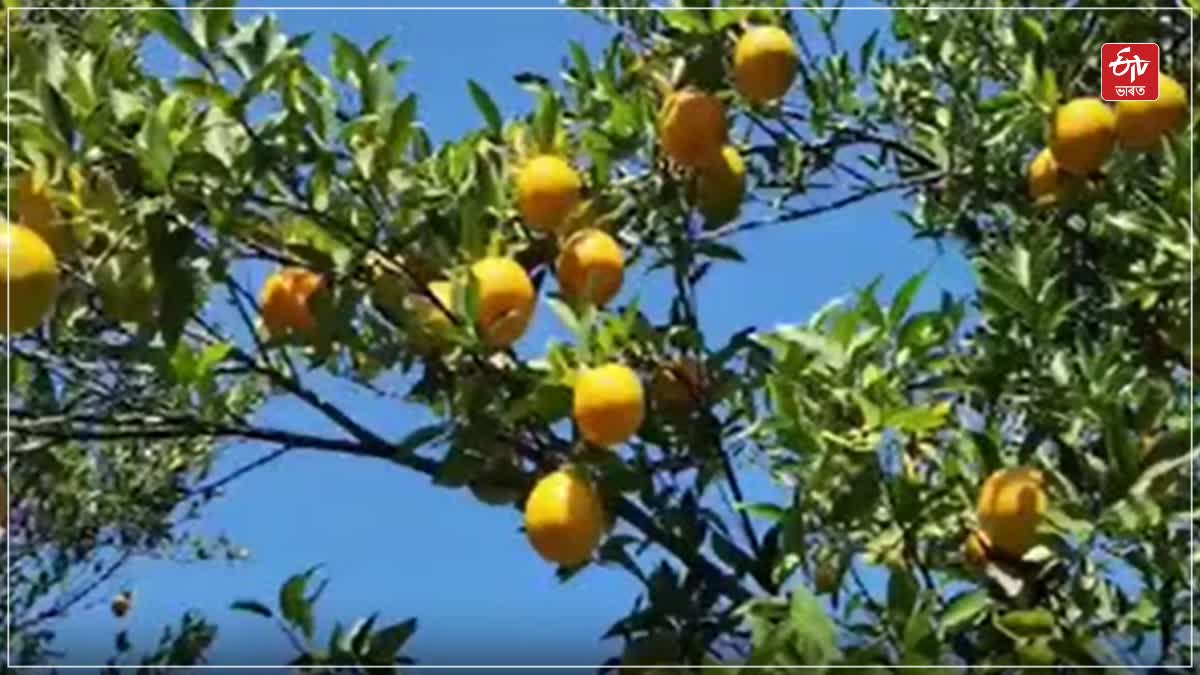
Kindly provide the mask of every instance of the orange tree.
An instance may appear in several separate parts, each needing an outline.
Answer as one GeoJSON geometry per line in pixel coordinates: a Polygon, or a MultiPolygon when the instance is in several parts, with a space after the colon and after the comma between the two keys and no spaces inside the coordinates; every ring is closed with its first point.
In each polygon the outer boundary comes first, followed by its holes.
{"type": "MultiPolygon", "coordinates": [[[[1090,664],[1190,662],[1191,551],[1191,212],[1189,10],[947,11],[910,3],[888,14],[889,32],[843,45],[838,10],[678,9],[645,13],[582,5],[613,37],[599,54],[568,43],[560,76],[518,75],[532,95],[529,113],[502,112],[479,84],[465,83],[482,123],[464,137],[435,147],[420,122],[416,93],[398,94],[386,39],[363,47],[337,36],[286,36],[269,16],[238,23],[229,9],[198,11],[12,13],[7,158],[12,171],[6,237],[11,388],[11,592],[5,599],[16,659],[37,663],[52,646],[53,624],[132,555],[239,556],[236,546],[192,538],[186,523],[233,478],[207,475],[223,445],[243,441],[328,452],[386,460],[480,499],[522,510],[529,545],[567,581],[588,564],[624,569],[644,586],[635,610],[612,625],[627,664],[1090,664]],[[900,194],[914,235],[956,243],[974,266],[976,290],[917,312],[918,274],[884,298],[875,283],[799,325],[739,333],[722,345],[706,339],[700,282],[714,266],[744,263],[731,238],[742,231],[809,220],[884,193],[900,194]],[[315,383],[320,372],[370,392],[379,375],[409,374],[409,400],[428,406],[438,421],[396,439],[329,402],[315,383]],[[1099,45],[1116,41],[1160,44],[1164,95],[1152,105],[1099,103],[1099,45]],[[674,281],[668,307],[611,304],[635,263],[674,281]],[[268,398],[292,397],[340,433],[315,435],[310,424],[268,427],[253,414],[268,398]],[[162,80],[143,69],[138,48],[153,33],[190,62],[186,75],[162,80]],[[513,351],[535,312],[554,311],[564,331],[537,360],[513,351]],[[779,503],[751,503],[738,482],[750,471],[765,471],[791,497],[779,503]],[[255,260],[279,268],[262,288],[244,288],[236,272],[255,260]],[[305,43],[331,39],[329,71],[303,57],[305,43]],[[763,202],[754,219],[739,214],[749,199],[763,202]]],[[[305,663],[397,663],[416,622],[362,622],[315,642],[310,571],[286,580],[276,608],[241,600],[237,608],[281,619],[305,663]]],[[[189,614],[143,662],[196,663],[217,628],[189,614]]],[[[135,659],[119,638],[117,660],[135,659]]]]}

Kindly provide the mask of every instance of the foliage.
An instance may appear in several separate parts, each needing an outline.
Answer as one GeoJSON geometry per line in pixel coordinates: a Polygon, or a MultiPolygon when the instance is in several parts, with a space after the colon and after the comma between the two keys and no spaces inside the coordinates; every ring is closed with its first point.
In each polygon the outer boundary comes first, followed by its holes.
{"type": "MultiPolygon", "coordinates": [[[[436,147],[420,120],[417,93],[396,89],[406,63],[390,58],[387,38],[363,47],[334,34],[329,64],[312,63],[304,49],[318,35],[284,36],[275,18],[209,11],[20,13],[8,35],[10,140],[3,147],[14,173],[44,177],[78,251],[62,261],[68,285],[47,325],[11,341],[12,488],[11,647],[21,664],[50,661],[54,624],[133,556],[242,557],[236,545],[194,539],[186,525],[237,476],[208,475],[225,446],[253,441],[275,449],[246,471],[298,449],[380,458],[491,502],[520,503],[537,477],[569,460],[596,477],[617,523],[594,562],[633,575],[645,589],[605,636],[622,640],[626,662],[870,665],[1139,663],[1148,654],[1168,667],[1188,663],[1190,507],[1191,325],[1193,161],[1186,131],[1173,135],[1156,154],[1119,153],[1065,204],[1039,209],[1025,195],[1025,165],[1045,142],[1045,119],[1059,101],[1096,93],[1102,42],[1159,42],[1163,71],[1188,81],[1190,11],[951,11],[912,2],[890,12],[890,31],[842,45],[844,12],[816,5],[794,12],[726,7],[640,13],[572,1],[607,26],[613,39],[596,55],[570,42],[561,81],[528,72],[515,77],[531,94],[528,112],[502,111],[477,81],[464,86],[480,115],[480,128],[436,147]],[[800,324],[738,333],[723,345],[705,338],[702,310],[721,290],[699,285],[713,267],[745,263],[736,234],[812,219],[883,194],[900,194],[913,233],[960,249],[975,269],[976,292],[921,307],[922,273],[885,295],[879,278],[800,324]],[[520,224],[510,185],[521,160],[537,150],[564,153],[586,176],[587,218],[614,231],[628,259],[675,282],[669,307],[572,307],[548,284],[557,244],[520,224]],[[477,294],[464,283],[448,349],[426,350],[401,318],[369,299],[379,269],[416,289],[496,253],[516,257],[567,330],[538,360],[486,348],[473,326],[477,294]],[[727,104],[760,218],[706,224],[689,206],[687,179],[660,156],[654,129],[664,85],[714,89],[727,104]],[[690,413],[652,410],[636,438],[616,453],[584,453],[568,418],[576,368],[618,359],[647,374],[683,355],[700,359],[711,381],[690,413]],[[1035,464],[1051,477],[1051,505],[1039,546],[1021,561],[967,567],[959,548],[974,526],[977,487],[996,467],[1035,464]],[[780,23],[797,39],[802,57],[794,93],[777,106],[749,107],[731,93],[726,75],[731,43],[746,21],[780,23]],[[315,336],[267,338],[245,272],[275,265],[305,266],[325,276],[315,336]],[[409,401],[426,405],[437,421],[398,439],[382,435],[326,399],[318,382],[333,378],[373,395],[383,373],[406,375],[409,401]],[[268,399],[292,396],[339,433],[267,425],[253,415],[268,399]],[[153,35],[187,64],[170,79],[150,74],[139,51],[153,35]],[[760,469],[790,495],[783,503],[748,503],[739,482],[760,469]],[[145,311],[115,317],[112,308],[145,300],[145,311]]],[[[296,666],[395,664],[415,619],[376,630],[374,617],[336,628],[323,649],[314,630],[312,570],[283,584],[277,608],[241,600],[234,607],[277,620],[301,653],[296,666]]],[[[144,664],[197,663],[216,633],[203,619],[188,614],[144,664]]],[[[581,570],[558,570],[565,584],[581,570]]]]}

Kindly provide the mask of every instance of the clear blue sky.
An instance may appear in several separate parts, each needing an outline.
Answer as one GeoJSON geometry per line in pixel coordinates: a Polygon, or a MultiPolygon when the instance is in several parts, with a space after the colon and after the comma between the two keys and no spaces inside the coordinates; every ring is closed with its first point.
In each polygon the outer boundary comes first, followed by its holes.
{"type": "MultiPolygon", "coordinates": [[[[123,623],[112,618],[104,604],[77,613],[61,627],[59,646],[68,652],[62,663],[97,663],[112,654],[113,634],[125,625],[138,649],[149,648],[165,623],[174,623],[185,609],[197,609],[221,627],[212,663],[276,663],[289,650],[278,630],[263,619],[228,610],[231,601],[250,596],[274,605],[276,589],[286,576],[320,562],[332,581],[317,609],[320,633],[327,636],[335,619],[346,622],[379,610],[382,624],[415,616],[421,621],[408,653],[426,664],[494,663],[597,664],[620,649],[616,641],[599,642],[599,635],[630,608],[638,592],[636,581],[621,571],[592,567],[564,586],[525,543],[517,510],[479,505],[467,492],[433,487],[426,479],[389,464],[320,453],[298,452],[233,484],[227,497],[210,508],[196,529],[213,536],[223,534],[251,550],[252,558],[239,564],[137,561],[106,589],[107,594],[129,586],[136,594],[136,608],[123,623]]],[[[919,303],[933,303],[942,289],[965,292],[972,282],[962,258],[913,239],[894,214],[903,205],[895,198],[880,198],[801,224],[757,231],[738,240],[750,264],[725,266],[709,276],[701,289],[701,308],[709,336],[717,344],[742,327],[801,322],[830,299],[851,292],[882,272],[887,293],[910,275],[929,266],[932,271],[919,303]]],[[[594,55],[607,37],[604,27],[575,12],[324,11],[276,11],[287,33],[317,31],[310,53],[317,63],[328,63],[328,32],[336,31],[365,46],[385,33],[394,36],[392,54],[413,61],[397,86],[420,94],[419,116],[437,139],[451,137],[480,124],[464,83],[469,76],[487,87],[507,115],[527,110],[528,97],[510,78],[523,69],[556,75],[569,37],[581,41],[594,55]]],[[[423,412],[401,402],[366,396],[341,383],[321,377],[323,393],[387,435],[398,437],[425,420],[423,412]]],[[[629,276],[621,299],[639,296],[656,321],[666,314],[669,280],[660,272],[648,277],[639,271],[629,276]]],[[[568,338],[544,304],[520,346],[523,353],[537,355],[551,338],[568,338]]],[[[262,419],[334,432],[294,403],[282,399],[266,406],[262,419]]],[[[855,12],[846,16],[848,42],[887,22],[887,12],[855,12]]],[[[248,462],[263,451],[252,447],[230,447],[213,475],[248,462]]],[[[151,48],[149,61],[157,70],[172,74],[179,64],[151,48]]],[[[246,283],[256,288],[264,270],[246,270],[246,283]]],[[[762,479],[752,482],[754,493],[770,494],[762,479]]],[[[403,389],[394,376],[385,382],[403,389]]]]}

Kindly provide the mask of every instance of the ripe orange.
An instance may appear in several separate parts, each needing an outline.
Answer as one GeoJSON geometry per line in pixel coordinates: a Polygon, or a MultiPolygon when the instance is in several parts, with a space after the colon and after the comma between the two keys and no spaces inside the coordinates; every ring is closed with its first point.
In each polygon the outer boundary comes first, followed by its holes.
{"type": "Polygon", "coordinates": [[[292,333],[306,334],[312,332],[316,326],[315,318],[309,305],[311,299],[323,284],[322,276],[307,269],[294,267],[280,270],[270,276],[263,285],[260,294],[261,311],[264,324],[271,335],[276,336],[292,333]]]}
{"type": "Polygon", "coordinates": [[[798,56],[796,46],[788,33],[777,26],[757,26],[749,29],[738,39],[734,54],[734,73],[735,87],[742,96],[754,103],[763,103],[784,97],[795,78],[798,65],[798,56]]]}
{"type": "Polygon", "coordinates": [[[600,542],[605,528],[605,516],[599,495],[590,481],[569,469],[562,469],[546,476],[539,480],[527,499],[524,509],[524,525],[528,539],[535,550],[544,560],[561,565],[575,566],[588,560],[600,542]]]}
{"type": "Polygon", "coordinates": [[[727,139],[727,124],[723,104],[712,95],[693,88],[687,88],[674,93],[667,98],[659,115],[660,142],[666,155],[682,166],[696,168],[711,165],[720,161],[722,148],[727,139]]]}
{"type": "Polygon", "coordinates": [[[508,347],[523,335],[529,324],[534,311],[535,291],[528,275],[522,266],[510,258],[502,257],[489,257],[476,262],[472,267],[472,273],[478,283],[479,296],[478,315],[478,325],[484,343],[491,347],[500,348],[508,347]]]}
{"type": "Polygon", "coordinates": [[[1054,157],[1049,148],[1044,148],[1031,162],[1028,168],[1028,189],[1030,197],[1038,206],[1048,206],[1055,203],[1067,193],[1067,183],[1070,177],[1062,174],[1054,157]]]}
{"type": "Polygon", "coordinates": [[[573,415],[583,437],[592,444],[606,447],[623,443],[633,436],[641,426],[645,413],[643,387],[637,375],[628,367],[615,363],[583,370],[577,377],[574,388],[573,415]]]}
{"type": "Polygon", "coordinates": [[[1098,98],[1077,98],[1058,108],[1054,115],[1051,134],[1051,150],[1056,161],[1063,170],[1076,175],[1085,176],[1098,169],[1112,152],[1116,139],[1116,118],[1112,110],[1098,98]]]}
{"type": "Polygon", "coordinates": [[[616,241],[604,231],[594,228],[586,228],[576,232],[564,243],[562,252],[557,262],[557,276],[563,295],[574,302],[589,302],[598,307],[608,304],[620,290],[623,280],[624,261],[622,252],[616,241]]]}
{"type": "Polygon", "coordinates": [[[25,332],[37,326],[49,314],[59,290],[59,275],[55,253],[49,245],[33,230],[21,225],[11,224],[0,230],[0,283],[6,284],[0,293],[0,334],[13,335],[25,332]]]}
{"type": "Polygon", "coordinates": [[[518,204],[522,218],[527,225],[539,229],[553,231],[560,227],[581,200],[582,183],[579,174],[562,158],[552,155],[539,155],[529,160],[520,170],[516,179],[518,204]]]}
{"type": "Polygon", "coordinates": [[[746,166],[737,150],[731,146],[724,146],[721,152],[721,161],[700,170],[697,177],[696,192],[696,201],[700,211],[710,224],[722,224],[730,221],[737,217],[746,189],[746,166]]]}
{"type": "Polygon", "coordinates": [[[1186,119],[1188,108],[1187,96],[1183,87],[1172,77],[1159,73],[1159,98],[1155,101],[1118,101],[1115,106],[1116,126],[1116,134],[1121,144],[1129,149],[1142,151],[1156,149],[1162,136],[1169,132],[1186,119]]]}
{"type": "Polygon", "coordinates": [[[1036,542],[1036,531],[1047,505],[1043,474],[1035,469],[1024,467],[997,470],[984,482],[978,498],[977,513],[985,543],[993,550],[1015,559],[1020,559],[1036,542]]]}
{"type": "Polygon", "coordinates": [[[667,411],[674,412],[686,411],[696,406],[703,394],[704,380],[702,368],[696,360],[691,358],[684,358],[658,368],[653,376],[651,384],[651,395],[656,404],[667,411]]]}

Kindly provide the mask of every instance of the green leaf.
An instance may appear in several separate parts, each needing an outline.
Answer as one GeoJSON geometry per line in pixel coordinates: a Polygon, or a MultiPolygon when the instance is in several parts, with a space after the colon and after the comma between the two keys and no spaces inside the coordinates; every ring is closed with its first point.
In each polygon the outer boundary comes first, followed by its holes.
{"type": "Polygon", "coordinates": [[[592,79],[592,67],[586,51],[580,43],[574,40],[570,40],[568,46],[575,73],[580,82],[585,85],[589,84],[592,79]]]}
{"type": "Polygon", "coordinates": [[[467,86],[471,97],[487,123],[489,129],[494,136],[499,136],[502,131],[502,117],[495,103],[485,89],[473,80],[468,80],[467,86]]]}
{"type": "Polygon", "coordinates": [[[253,600],[239,600],[231,603],[231,609],[256,614],[268,618],[273,618],[273,612],[263,604],[253,600]]]}
{"type": "Polygon", "coordinates": [[[667,24],[673,28],[687,34],[701,34],[709,32],[709,26],[705,16],[706,12],[698,12],[692,9],[673,8],[669,9],[665,8],[660,14],[667,24]]]}
{"type": "Polygon", "coordinates": [[[228,112],[232,107],[234,100],[233,96],[224,88],[205,79],[194,77],[182,77],[174,79],[174,85],[176,89],[196,98],[208,100],[215,104],[220,109],[228,112]]]}
{"type": "Polygon", "coordinates": [[[439,423],[422,426],[411,431],[402,438],[399,442],[394,445],[394,456],[403,456],[411,454],[425,445],[444,435],[448,429],[448,425],[439,423]]]}
{"type": "Polygon", "coordinates": [[[395,76],[382,63],[372,63],[367,67],[366,83],[362,90],[362,110],[366,113],[373,113],[378,111],[395,98],[396,92],[395,76]]]}
{"type": "Polygon", "coordinates": [[[317,568],[314,567],[300,574],[292,575],[281,587],[279,593],[279,604],[281,613],[284,619],[299,629],[306,638],[311,639],[314,631],[314,621],[311,603],[305,597],[306,588],[317,568]]]}
{"type": "Polygon", "coordinates": [[[754,561],[726,537],[719,532],[714,530],[710,538],[713,550],[717,557],[739,575],[746,573],[754,568],[754,561]]]}
{"type": "Polygon", "coordinates": [[[942,615],[940,622],[940,631],[944,634],[952,635],[976,620],[988,610],[991,604],[990,594],[985,589],[978,589],[973,591],[963,592],[950,601],[942,615]]]}
{"type": "Polygon", "coordinates": [[[218,0],[217,6],[209,5],[202,11],[194,12],[196,21],[202,21],[199,33],[202,43],[210,49],[216,48],[222,39],[231,33],[235,27],[233,7],[225,6],[218,0]]]}
{"type": "Polygon", "coordinates": [[[382,629],[374,634],[371,639],[370,655],[373,661],[377,662],[393,659],[415,632],[418,626],[418,621],[415,617],[382,629]]]}
{"type": "Polygon", "coordinates": [[[747,262],[742,255],[737,249],[729,245],[714,241],[702,241],[696,247],[696,252],[714,259],[734,261],[735,262],[747,262]]]}
{"type": "Polygon", "coordinates": [[[160,10],[145,11],[139,13],[146,27],[158,33],[176,48],[198,62],[205,62],[204,50],[182,23],[180,17],[174,9],[162,9],[160,10]]]}
{"type": "Polygon", "coordinates": [[[888,615],[902,624],[907,621],[912,612],[916,602],[919,590],[918,584],[911,574],[903,570],[893,570],[889,577],[887,591],[888,615]]]}
{"type": "Polygon", "coordinates": [[[916,433],[923,433],[943,426],[950,409],[948,404],[940,403],[930,406],[914,406],[893,411],[887,414],[882,426],[895,428],[903,432],[916,433]]]}
{"type": "Polygon", "coordinates": [[[532,124],[533,137],[538,149],[542,152],[551,152],[553,149],[559,121],[560,112],[558,99],[553,90],[544,89],[541,93],[532,124]]]}
{"type": "Polygon", "coordinates": [[[41,81],[38,88],[41,100],[41,106],[58,137],[65,146],[70,147],[73,143],[75,131],[75,122],[70,107],[57,88],[46,81],[41,81]]]}
{"type": "Polygon", "coordinates": [[[201,380],[211,375],[212,370],[228,356],[232,349],[232,344],[221,342],[207,346],[201,353],[195,364],[195,376],[201,380]]]}
{"type": "Polygon", "coordinates": [[[388,125],[386,145],[388,154],[393,157],[400,157],[410,140],[417,109],[417,98],[415,94],[410,94],[392,107],[388,121],[388,125]]]}
{"type": "Polygon", "coordinates": [[[897,325],[906,315],[928,274],[927,270],[908,278],[897,291],[888,310],[888,321],[890,325],[897,325]]]}
{"type": "Polygon", "coordinates": [[[1051,632],[1055,625],[1054,616],[1049,610],[1041,608],[1026,610],[1016,610],[1008,612],[998,618],[996,624],[999,629],[1017,639],[1045,635],[1051,632]]]}
{"type": "Polygon", "coordinates": [[[556,298],[547,298],[546,301],[551,309],[580,345],[586,342],[586,335],[581,322],[570,305],[556,298]]]}
{"type": "Polygon", "coordinates": [[[803,665],[825,665],[831,663],[838,655],[834,624],[822,606],[820,600],[805,588],[799,586],[793,588],[788,617],[791,629],[794,633],[794,647],[803,665]]]}
{"type": "Polygon", "coordinates": [[[749,504],[736,504],[735,508],[763,520],[774,523],[783,519],[786,514],[786,510],[778,505],[767,503],[753,503],[749,504]]]}
{"type": "Polygon", "coordinates": [[[365,57],[357,47],[350,41],[335,32],[331,37],[333,45],[331,65],[331,71],[336,79],[358,88],[364,87],[366,81],[368,65],[365,57]]]}
{"type": "Polygon", "coordinates": [[[1031,49],[1043,45],[1047,42],[1047,35],[1040,22],[1028,16],[1020,16],[1015,24],[1014,29],[1018,44],[1023,50],[1031,49]]]}
{"type": "Polygon", "coordinates": [[[154,188],[165,189],[175,156],[174,148],[171,141],[169,124],[167,120],[173,100],[169,98],[162,101],[155,112],[146,116],[144,124],[138,136],[139,158],[143,168],[149,175],[154,188]]]}

